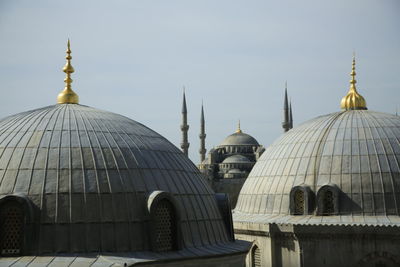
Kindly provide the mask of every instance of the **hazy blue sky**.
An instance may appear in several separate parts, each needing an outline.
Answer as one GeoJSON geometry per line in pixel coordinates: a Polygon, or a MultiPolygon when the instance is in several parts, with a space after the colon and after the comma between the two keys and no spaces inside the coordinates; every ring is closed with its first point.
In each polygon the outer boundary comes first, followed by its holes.
{"type": "Polygon", "coordinates": [[[219,144],[226,136],[234,132],[238,118],[242,123],[242,129],[266,146],[281,134],[282,107],[284,84],[288,80],[288,90],[293,102],[295,125],[319,115],[338,111],[340,100],[347,92],[352,53],[356,50],[358,90],[366,98],[369,109],[392,113],[399,107],[400,87],[400,0],[282,1],[186,0],[76,1],[38,1],[0,0],[0,86],[1,94],[0,117],[56,103],[57,95],[63,88],[66,39],[71,38],[74,73],[73,89],[79,94],[82,104],[122,114],[147,125],[179,146],[182,92],[182,85],[186,86],[189,119],[190,158],[198,163],[200,106],[203,98],[205,106],[207,149],[219,144]]]}

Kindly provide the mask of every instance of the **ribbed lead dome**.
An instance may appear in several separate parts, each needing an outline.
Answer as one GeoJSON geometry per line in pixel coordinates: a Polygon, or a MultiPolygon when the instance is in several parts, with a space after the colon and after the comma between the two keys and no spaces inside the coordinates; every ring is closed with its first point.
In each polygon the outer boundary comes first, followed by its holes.
{"type": "MultiPolygon", "coordinates": [[[[267,149],[254,166],[241,191],[235,212],[246,214],[290,214],[290,192],[297,186],[304,186],[309,188],[314,197],[323,186],[333,186],[338,189],[338,208],[335,215],[400,215],[400,118],[394,115],[364,110],[350,110],[318,117],[303,124],[283,135],[267,149]]],[[[308,214],[316,214],[315,208],[308,214]]]]}
{"type": "Polygon", "coordinates": [[[32,203],[36,215],[34,226],[31,230],[33,234],[25,253],[35,254],[61,252],[116,252],[149,250],[148,230],[149,218],[146,213],[147,197],[152,191],[159,190],[171,193],[180,206],[181,236],[183,247],[193,247],[229,241],[227,232],[212,191],[205,183],[197,169],[186,156],[167,140],[155,132],[141,124],[120,115],[77,104],[61,104],[47,107],[10,116],[0,121],[0,198],[9,195],[16,195],[28,198],[32,203]]]}
{"type": "Polygon", "coordinates": [[[219,145],[222,146],[242,145],[253,146],[259,146],[259,144],[255,138],[245,133],[241,132],[237,132],[233,134],[232,134],[225,138],[223,142],[219,145]]]}

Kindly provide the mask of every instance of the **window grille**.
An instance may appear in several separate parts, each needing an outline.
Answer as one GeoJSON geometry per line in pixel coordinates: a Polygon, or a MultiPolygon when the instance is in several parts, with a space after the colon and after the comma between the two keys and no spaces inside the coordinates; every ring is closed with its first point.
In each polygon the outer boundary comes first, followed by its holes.
{"type": "Polygon", "coordinates": [[[302,190],[296,190],[294,196],[294,214],[297,215],[303,215],[304,213],[305,204],[304,193],[302,190]]]}
{"type": "Polygon", "coordinates": [[[261,255],[260,250],[257,246],[253,246],[255,247],[252,250],[252,267],[261,267],[261,255]]]}
{"type": "Polygon", "coordinates": [[[176,235],[177,234],[176,227],[176,219],[173,206],[168,200],[162,200],[155,206],[153,215],[154,221],[154,228],[155,240],[153,248],[155,251],[160,252],[175,250],[177,248],[176,243],[177,238],[176,235]]]}
{"type": "Polygon", "coordinates": [[[323,195],[323,214],[327,215],[335,213],[334,212],[334,201],[333,192],[329,190],[327,190],[323,195]]]}
{"type": "Polygon", "coordinates": [[[23,211],[19,204],[15,203],[6,203],[2,208],[0,212],[1,224],[0,235],[1,239],[0,241],[1,251],[1,255],[6,256],[15,255],[19,255],[21,252],[23,230],[24,216],[23,211]]]}

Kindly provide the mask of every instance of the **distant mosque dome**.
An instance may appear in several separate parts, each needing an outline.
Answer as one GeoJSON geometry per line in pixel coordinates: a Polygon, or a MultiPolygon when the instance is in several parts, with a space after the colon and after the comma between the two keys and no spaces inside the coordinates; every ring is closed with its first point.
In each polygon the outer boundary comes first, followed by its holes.
{"type": "Polygon", "coordinates": [[[222,143],[218,146],[259,146],[259,144],[257,140],[253,137],[248,134],[241,132],[235,132],[224,139],[222,143]]]}
{"type": "Polygon", "coordinates": [[[243,173],[244,172],[238,169],[232,169],[227,172],[230,174],[239,174],[239,175],[243,173]]]}
{"type": "Polygon", "coordinates": [[[248,158],[242,155],[236,154],[238,155],[234,155],[227,158],[222,161],[222,163],[252,163],[248,158]]]}

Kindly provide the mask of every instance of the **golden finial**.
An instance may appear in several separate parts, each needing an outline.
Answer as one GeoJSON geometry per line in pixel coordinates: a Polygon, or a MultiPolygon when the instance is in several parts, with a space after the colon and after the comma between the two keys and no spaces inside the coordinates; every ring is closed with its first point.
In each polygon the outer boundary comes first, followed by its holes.
{"type": "Polygon", "coordinates": [[[240,127],[240,119],[238,122],[238,127],[236,131],[236,133],[242,133],[242,131],[240,127]]]}
{"type": "Polygon", "coordinates": [[[356,82],[357,82],[355,78],[356,74],[355,69],[355,55],[353,54],[352,68],[351,75],[350,86],[348,94],[346,96],[342,98],[341,103],[341,108],[347,110],[357,110],[362,109],[366,110],[367,108],[365,99],[357,92],[356,87],[356,82]]]}
{"type": "Polygon", "coordinates": [[[58,95],[57,100],[58,104],[78,104],[79,102],[79,96],[72,90],[71,85],[72,82],[71,75],[74,71],[74,69],[71,64],[71,58],[70,41],[68,38],[66,54],[67,53],[66,57],[67,61],[63,69],[63,70],[66,74],[66,78],[64,79],[65,85],[66,83],[64,90],[58,95]]]}

